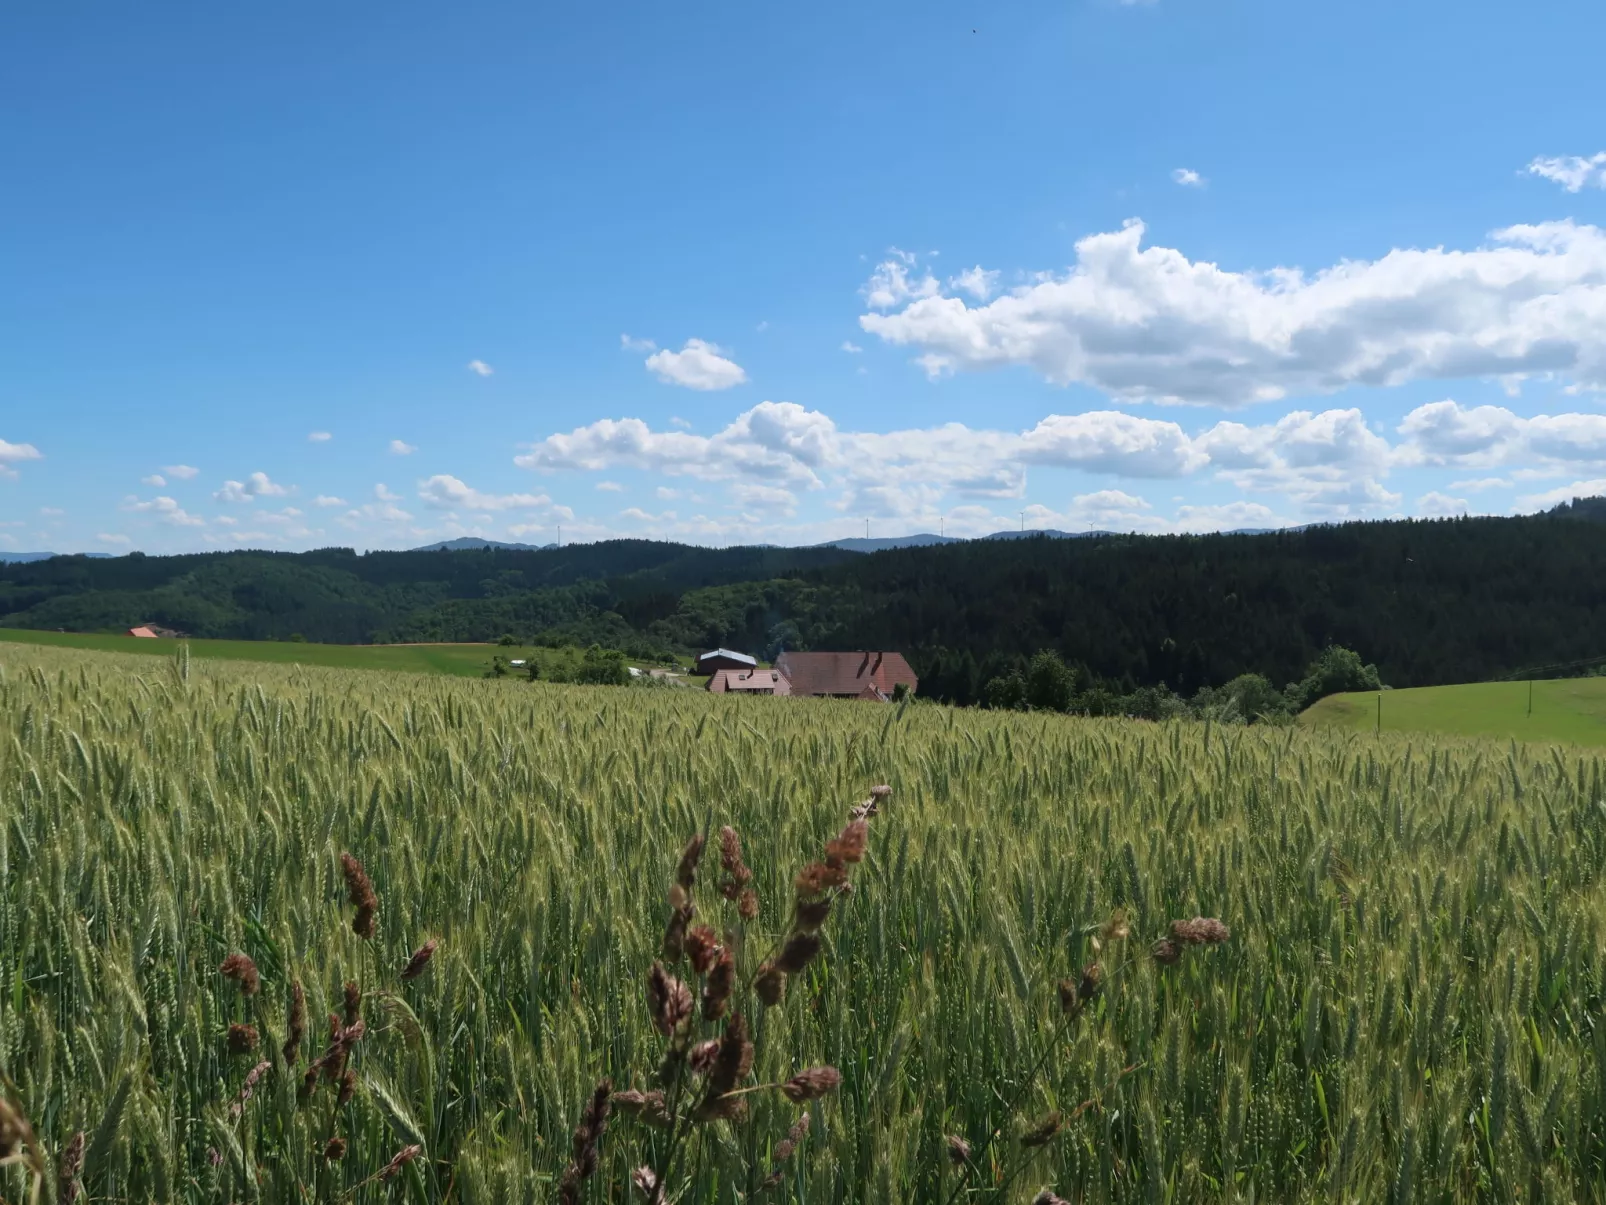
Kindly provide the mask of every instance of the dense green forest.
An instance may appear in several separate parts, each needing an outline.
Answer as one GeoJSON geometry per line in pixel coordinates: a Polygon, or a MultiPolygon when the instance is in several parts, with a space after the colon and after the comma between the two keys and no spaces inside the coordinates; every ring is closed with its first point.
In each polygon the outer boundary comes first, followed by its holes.
{"type": "Polygon", "coordinates": [[[110,631],[147,621],[199,636],[341,642],[494,640],[505,634],[546,644],[604,645],[638,656],[669,655],[722,644],[770,657],[781,649],[880,647],[905,651],[922,677],[921,693],[962,703],[981,702],[990,681],[1026,671],[1036,652],[1054,650],[1080,679],[1123,694],[1162,683],[1187,695],[1257,672],[1278,686],[1298,680],[1327,645],[1355,648],[1394,687],[1487,679],[1527,667],[1606,655],[1606,523],[1606,505],[1585,500],[1543,516],[1362,523],[1266,534],[981,541],[862,554],[835,549],[742,548],[715,550],[644,541],[618,541],[556,549],[355,554],[343,548],[296,554],[240,552],[168,557],[69,558],[0,567],[0,626],[110,631]]]}

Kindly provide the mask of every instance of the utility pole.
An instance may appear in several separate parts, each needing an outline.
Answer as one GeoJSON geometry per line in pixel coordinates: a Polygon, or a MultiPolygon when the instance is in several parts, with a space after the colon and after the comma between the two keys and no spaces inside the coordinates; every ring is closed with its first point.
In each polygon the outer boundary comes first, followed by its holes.
{"type": "Polygon", "coordinates": [[[1020,512],[1020,529],[1023,534],[1024,531],[1024,509],[1020,512]]]}
{"type": "Polygon", "coordinates": [[[1380,736],[1381,726],[1381,708],[1382,696],[1380,691],[1377,697],[1377,711],[1376,734],[1380,736]]]}
{"type": "Polygon", "coordinates": [[[867,517],[865,521],[866,525],[866,539],[870,539],[870,519],[867,517]]]}
{"type": "Polygon", "coordinates": [[[560,549],[562,545],[561,527],[561,523],[557,525],[557,545],[560,549]]]}

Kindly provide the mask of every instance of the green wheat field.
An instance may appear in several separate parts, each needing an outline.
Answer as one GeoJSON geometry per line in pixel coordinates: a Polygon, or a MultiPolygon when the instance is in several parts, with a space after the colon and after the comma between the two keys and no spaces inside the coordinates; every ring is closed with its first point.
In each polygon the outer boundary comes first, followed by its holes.
{"type": "MultiPolygon", "coordinates": [[[[1606,821],[1601,755],[1570,748],[1297,728],[1229,728],[583,687],[105,654],[0,643],[0,1055],[9,1113],[32,1122],[42,1200],[232,1202],[629,1202],[633,1168],[668,1168],[665,1199],[689,1203],[1030,1202],[1046,1189],[1071,1202],[1389,1202],[1606,1201],[1606,1045],[1601,980],[1606,821]],[[740,835],[759,909],[748,923],[717,893],[718,843],[705,852],[693,898],[738,960],[736,996],[757,1047],[740,1116],[666,1133],[615,1107],[581,1180],[572,1135],[597,1082],[651,1091],[666,1055],[646,994],[686,839],[729,823],[740,835]],[[892,787],[822,931],[823,946],[771,1008],[746,988],[793,918],[794,880],[880,782],[892,787]],[[358,986],[365,1032],[340,1061],[353,1074],[300,1100],[306,1068],[329,1044],[347,980],[358,986]],[[1175,919],[1220,917],[1232,936],[1161,965],[1150,953],[1175,919]],[[372,940],[356,935],[341,854],[365,866],[379,904],[372,940]],[[840,1085],[801,1106],[766,1086],[820,1063],[840,1070],[840,1085]],[[1073,1019],[1063,1013],[1060,983],[1099,960],[1104,984],[1073,1019]],[[218,968],[236,952],[255,961],[261,990],[248,996],[218,968]],[[306,995],[306,1034],[285,1054],[293,982],[306,995]],[[423,972],[403,980],[402,966],[430,938],[440,943],[423,972]],[[949,1136],[970,1144],[969,1163],[953,1163],[949,1136]]],[[[0,1199],[26,1201],[36,1174],[22,1158],[0,1169],[0,1199]]],[[[0,1125],[0,1156],[20,1149],[15,1121],[0,1125]]],[[[698,1038],[730,1030],[693,1016],[698,1038]]]]}

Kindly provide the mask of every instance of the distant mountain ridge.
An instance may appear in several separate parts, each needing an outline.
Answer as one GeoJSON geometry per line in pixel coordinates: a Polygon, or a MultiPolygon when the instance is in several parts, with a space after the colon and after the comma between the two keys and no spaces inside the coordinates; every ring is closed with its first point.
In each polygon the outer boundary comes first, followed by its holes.
{"type": "Polygon", "coordinates": [[[98,559],[108,559],[115,554],[100,552],[94,552],[71,554],[52,552],[11,552],[0,550],[0,562],[7,563],[29,563],[49,560],[61,556],[81,556],[98,559]]]}
{"type": "Polygon", "coordinates": [[[519,551],[544,551],[556,549],[558,545],[554,543],[543,545],[503,542],[488,539],[471,537],[461,537],[450,540],[442,541],[408,550],[414,552],[441,551],[457,551],[489,549],[519,551]]]}

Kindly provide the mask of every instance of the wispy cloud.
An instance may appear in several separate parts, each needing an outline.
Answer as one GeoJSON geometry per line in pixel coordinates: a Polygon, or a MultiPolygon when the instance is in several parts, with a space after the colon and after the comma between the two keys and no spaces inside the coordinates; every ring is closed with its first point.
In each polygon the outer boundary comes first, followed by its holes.
{"type": "Polygon", "coordinates": [[[419,483],[418,495],[427,505],[440,509],[460,509],[474,511],[493,511],[540,508],[550,503],[551,498],[544,494],[538,495],[519,493],[500,495],[484,493],[471,487],[456,477],[449,475],[436,475],[419,483]]]}
{"type": "Polygon", "coordinates": [[[620,335],[620,345],[623,350],[635,352],[651,351],[656,350],[657,346],[654,340],[643,338],[636,338],[626,333],[620,335]]]}
{"type": "Polygon", "coordinates": [[[163,522],[172,526],[191,527],[204,526],[206,520],[188,513],[172,498],[167,496],[157,496],[147,501],[131,496],[123,502],[122,509],[129,512],[149,514],[163,522]]]}
{"type": "Polygon", "coordinates": [[[307,441],[313,443],[324,443],[332,440],[332,433],[325,431],[312,431],[307,436],[307,441]]]}
{"type": "Polygon", "coordinates": [[[1206,179],[1197,171],[1182,166],[1173,170],[1171,177],[1176,184],[1186,187],[1197,188],[1204,188],[1207,184],[1206,179]]]}
{"type": "Polygon", "coordinates": [[[400,439],[392,439],[388,446],[388,451],[392,454],[402,456],[410,455],[417,451],[417,446],[409,444],[400,439]]]}
{"type": "Polygon", "coordinates": [[[488,377],[494,374],[494,369],[487,363],[478,359],[469,361],[466,367],[468,371],[481,377],[488,377]]]}
{"type": "Polygon", "coordinates": [[[190,480],[199,475],[200,469],[186,464],[163,466],[162,472],[171,478],[179,480],[190,480]]]}
{"type": "Polygon", "coordinates": [[[1577,193],[1586,187],[1606,188],[1606,150],[1590,156],[1537,157],[1528,164],[1527,172],[1558,184],[1570,193],[1577,193]]]}

